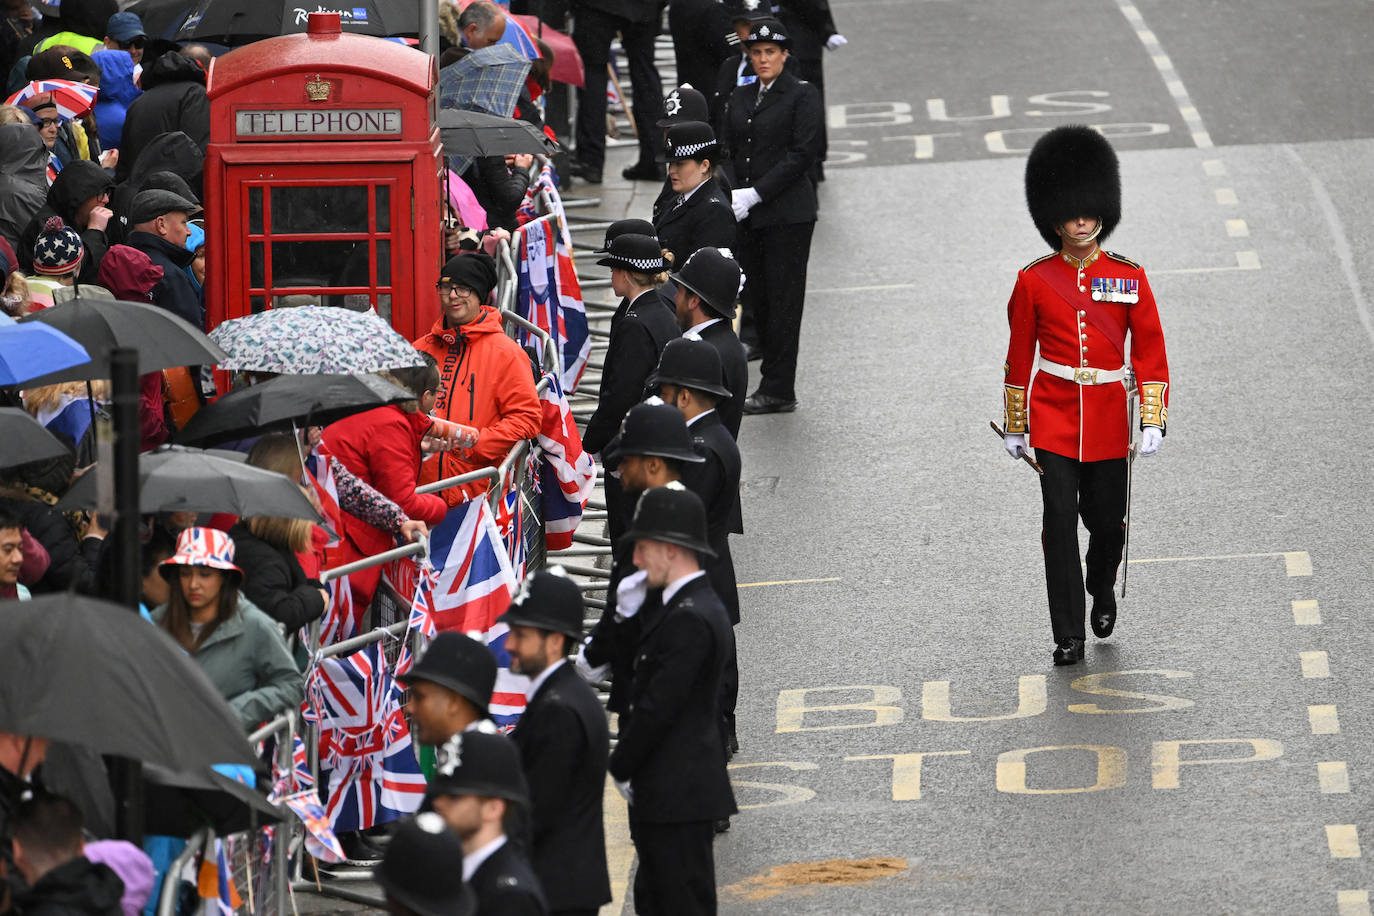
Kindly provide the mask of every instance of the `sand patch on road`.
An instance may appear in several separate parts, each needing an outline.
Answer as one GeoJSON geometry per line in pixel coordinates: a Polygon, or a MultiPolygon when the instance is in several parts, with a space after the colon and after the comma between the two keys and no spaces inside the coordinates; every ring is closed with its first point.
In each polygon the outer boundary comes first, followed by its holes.
{"type": "Polygon", "coordinates": [[[908,872],[908,863],[906,859],[894,857],[874,857],[860,860],[835,859],[813,862],[787,863],[721,889],[744,900],[762,901],[788,892],[810,894],[823,887],[855,885],[897,877],[908,872]]]}

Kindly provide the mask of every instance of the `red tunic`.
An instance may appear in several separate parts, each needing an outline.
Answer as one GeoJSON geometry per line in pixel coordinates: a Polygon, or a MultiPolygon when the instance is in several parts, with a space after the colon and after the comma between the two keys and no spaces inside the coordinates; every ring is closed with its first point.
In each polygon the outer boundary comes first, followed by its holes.
{"type": "Polygon", "coordinates": [[[1113,342],[1090,318],[1094,307],[1104,310],[1129,334],[1129,357],[1143,391],[1146,384],[1161,385],[1163,405],[1157,425],[1164,428],[1168,399],[1168,368],[1163,335],[1155,302],[1143,269],[1128,259],[1099,249],[1080,274],[1076,261],[1057,253],[1041,258],[1021,270],[1008,304],[1010,338],[1005,368],[1005,384],[1009,394],[1029,388],[1034,370],[1034,384],[1029,393],[1029,445],[1082,461],[1094,461],[1126,457],[1130,443],[1129,416],[1125,385],[1118,382],[1086,386],[1036,370],[1036,344],[1042,358],[1064,366],[1113,370],[1122,367],[1122,341],[1113,342]],[[1119,282],[1105,284],[1108,290],[1131,290],[1139,296],[1136,303],[1093,301],[1093,279],[1119,282]],[[1071,304],[1059,290],[1067,290],[1076,297],[1071,304]]]}

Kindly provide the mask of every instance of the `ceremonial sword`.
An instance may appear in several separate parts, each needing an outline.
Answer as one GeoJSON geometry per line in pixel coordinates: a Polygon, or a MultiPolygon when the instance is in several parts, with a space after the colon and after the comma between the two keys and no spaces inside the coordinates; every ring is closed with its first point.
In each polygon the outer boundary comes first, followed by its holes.
{"type": "MultiPolygon", "coordinates": [[[[1032,459],[1028,453],[1023,450],[1020,458],[1025,462],[1040,475],[1043,475],[1043,470],[1034,459],[1032,459]]],[[[1000,438],[1005,438],[1005,434],[999,426],[994,421],[990,421],[990,427],[1000,438]]]]}
{"type": "Polygon", "coordinates": [[[1126,595],[1129,555],[1133,463],[1138,450],[1139,390],[1133,367],[1127,366],[1125,379],[1128,402],[1128,439],[1126,505],[1121,573],[1121,586],[1120,597],[1124,599],[1126,595]]]}

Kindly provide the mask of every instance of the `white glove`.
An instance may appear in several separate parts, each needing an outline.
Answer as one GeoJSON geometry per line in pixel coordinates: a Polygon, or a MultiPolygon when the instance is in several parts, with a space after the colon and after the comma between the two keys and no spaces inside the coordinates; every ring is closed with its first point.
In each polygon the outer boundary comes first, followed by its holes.
{"type": "Polygon", "coordinates": [[[1143,429],[1139,447],[1139,454],[1142,458],[1154,455],[1158,450],[1162,441],[1162,432],[1158,427],[1147,426],[1143,429]]]}
{"type": "Polygon", "coordinates": [[[633,805],[633,792],[629,781],[612,780],[617,790],[629,805],[633,805]]]}
{"type": "Polygon", "coordinates": [[[609,663],[594,667],[590,664],[585,655],[586,642],[580,645],[577,653],[573,658],[573,667],[582,678],[589,683],[600,683],[605,681],[610,669],[609,663]]]}
{"type": "Polygon", "coordinates": [[[761,196],[754,188],[741,188],[732,191],[732,208],[737,221],[743,221],[753,207],[761,203],[761,196]]]}
{"type": "Polygon", "coordinates": [[[640,570],[621,580],[617,586],[617,595],[616,616],[620,619],[628,619],[634,617],[642,607],[647,595],[647,571],[640,570]]]}
{"type": "Polygon", "coordinates": [[[1006,434],[1004,437],[1004,446],[1012,459],[1019,459],[1027,453],[1027,442],[1025,434],[1006,434]]]}
{"type": "Polygon", "coordinates": [[[825,45],[828,50],[834,51],[847,44],[847,39],[842,35],[837,33],[830,36],[827,40],[825,45]]]}

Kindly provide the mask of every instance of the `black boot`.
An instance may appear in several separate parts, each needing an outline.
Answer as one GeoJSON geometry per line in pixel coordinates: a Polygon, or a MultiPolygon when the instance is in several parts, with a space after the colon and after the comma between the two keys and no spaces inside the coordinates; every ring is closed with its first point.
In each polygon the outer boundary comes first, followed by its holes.
{"type": "Polygon", "coordinates": [[[1084,656],[1084,639],[1068,638],[1059,643],[1052,654],[1054,665],[1071,665],[1080,662],[1084,656]]]}
{"type": "Polygon", "coordinates": [[[1117,608],[1114,590],[1109,589],[1105,592],[1095,595],[1090,618],[1092,629],[1095,635],[1100,638],[1106,638],[1112,634],[1116,620],[1117,608]]]}

